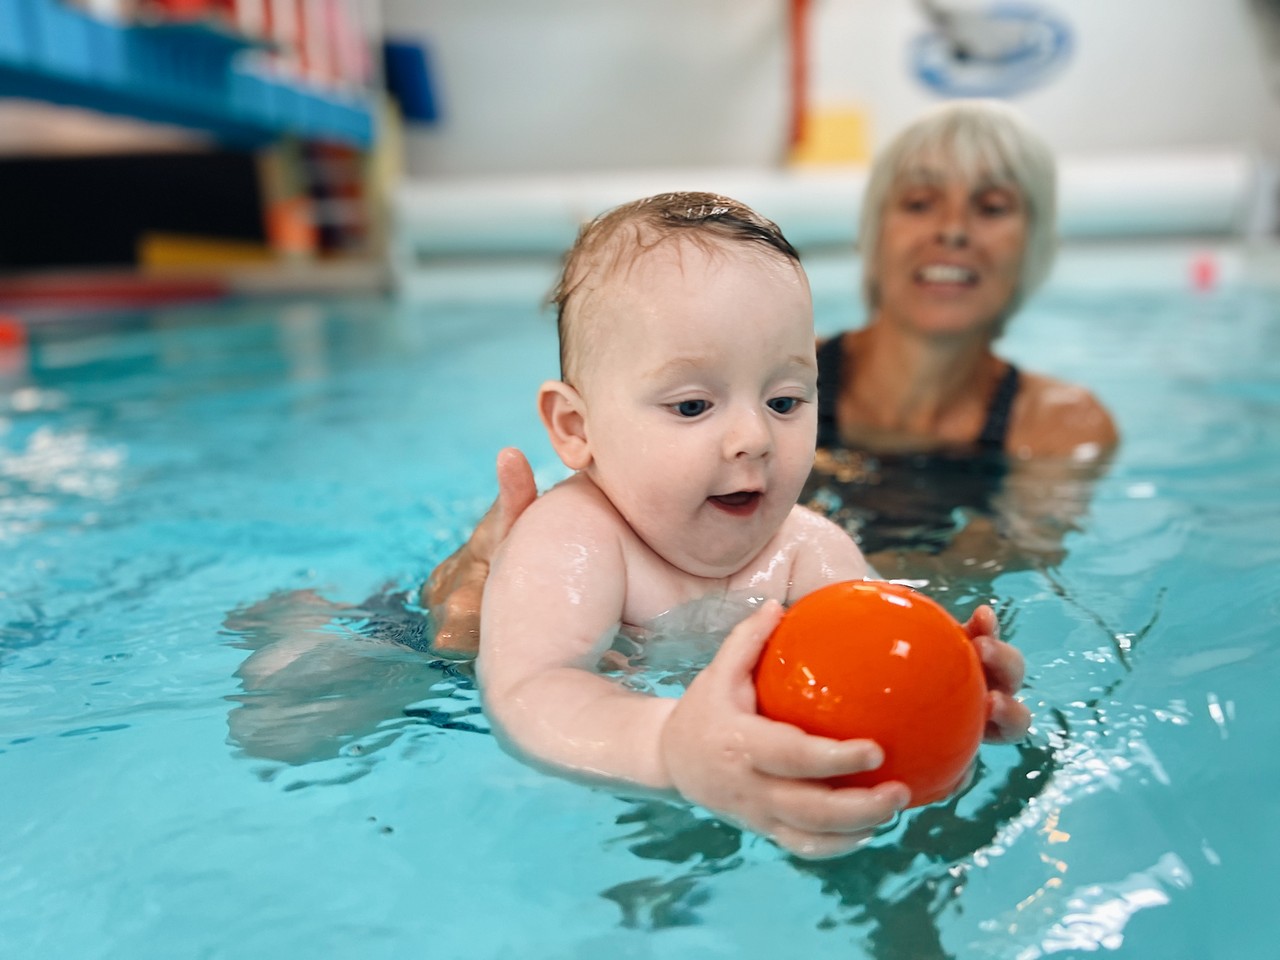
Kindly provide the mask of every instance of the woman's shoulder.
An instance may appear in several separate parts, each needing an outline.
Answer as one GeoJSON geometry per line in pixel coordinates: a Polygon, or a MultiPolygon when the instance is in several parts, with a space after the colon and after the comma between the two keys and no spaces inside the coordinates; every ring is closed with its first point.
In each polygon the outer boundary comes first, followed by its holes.
{"type": "Polygon", "coordinates": [[[1114,420],[1104,404],[1087,387],[1044,374],[1023,370],[1006,448],[1012,454],[1019,456],[1064,456],[1103,455],[1117,444],[1119,436],[1114,420]]]}

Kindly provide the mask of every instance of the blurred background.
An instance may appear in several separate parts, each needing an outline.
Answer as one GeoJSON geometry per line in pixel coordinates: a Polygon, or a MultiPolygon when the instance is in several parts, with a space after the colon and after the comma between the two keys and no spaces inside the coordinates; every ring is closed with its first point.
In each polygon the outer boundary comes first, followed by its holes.
{"type": "Polygon", "coordinates": [[[1014,102],[1059,153],[1064,240],[1079,244],[1154,238],[1205,240],[1249,250],[1273,246],[1280,220],[1280,0],[1040,0],[1002,4],[975,0],[485,0],[0,0],[0,310],[11,316],[196,297],[360,290],[416,299],[467,297],[478,269],[506,271],[515,296],[540,296],[579,220],[621,200],[672,187],[730,192],[777,220],[806,254],[839,253],[839,283],[850,282],[856,217],[868,159],[880,144],[932,103],[957,96],[996,97],[1014,102]]]}

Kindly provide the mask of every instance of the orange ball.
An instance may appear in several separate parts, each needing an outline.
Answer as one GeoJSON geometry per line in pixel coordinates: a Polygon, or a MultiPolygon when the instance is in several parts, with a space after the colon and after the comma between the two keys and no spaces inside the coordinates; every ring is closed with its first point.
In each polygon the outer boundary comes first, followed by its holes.
{"type": "Polygon", "coordinates": [[[978,654],[965,629],[935,601],[903,585],[873,581],[850,581],[830,585],[800,599],[786,613],[767,642],[754,674],[760,714],[799,727],[809,733],[839,739],[867,738],[880,744],[886,761],[876,770],[832,779],[835,785],[867,787],[885,781],[902,781],[911,789],[911,807],[944,799],[961,786],[980,746],[987,714],[985,681],[978,654]]]}

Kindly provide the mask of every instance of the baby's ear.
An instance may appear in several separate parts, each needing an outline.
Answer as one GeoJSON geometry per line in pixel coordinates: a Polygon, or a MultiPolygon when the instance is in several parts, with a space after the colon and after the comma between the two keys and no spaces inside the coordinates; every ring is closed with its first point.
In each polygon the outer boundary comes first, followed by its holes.
{"type": "Polygon", "coordinates": [[[550,438],[552,445],[562,462],[572,470],[583,470],[591,463],[591,457],[586,428],[584,401],[576,389],[562,381],[548,381],[540,387],[538,398],[539,413],[550,438]]]}

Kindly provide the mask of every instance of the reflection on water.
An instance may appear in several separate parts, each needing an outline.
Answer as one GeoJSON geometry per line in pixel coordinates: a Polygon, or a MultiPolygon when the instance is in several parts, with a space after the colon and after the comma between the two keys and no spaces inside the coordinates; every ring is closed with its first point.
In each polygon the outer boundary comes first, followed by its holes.
{"type": "MultiPolygon", "coordinates": [[[[884,829],[872,843],[841,858],[824,862],[787,858],[793,870],[819,880],[821,892],[832,901],[832,908],[819,925],[848,932],[876,958],[925,960],[952,956],[942,945],[937,920],[960,897],[979,852],[989,852],[1002,833],[1045,788],[1057,766],[1051,746],[1027,742],[1012,748],[1017,760],[994,779],[990,770],[980,769],[977,779],[989,796],[976,806],[963,803],[974,787],[947,802],[912,811],[884,829]]],[[[653,929],[701,922],[698,910],[709,902],[712,893],[702,881],[742,865],[742,832],[690,808],[655,802],[639,802],[616,822],[634,828],[623,839],[638,858],[688,866],[678,874],[641,878],[603,890],[601,895],[619,904],[625,926],[653,929]]]]}
{"type": "MultiPolygon", "coordinates": [[[[1018,960],[1033,960],[1070,951],[1096,952],[1100,948],[1114,951],[1122,945],[1127,922],[1139,911],[1170,905],[1174,891],[1187,889],[1191,885],[1192,877],[1184,862],[1174,853],[1165,853],[1148,869],[1136,872],[1116,882],[1091,884],[1070,892],[1057,885],[1039,892],[1036,907],[1041,916],[1050,920],[1045,930],[1034,924],[1027,924],[1017,911],[985,921],[982,926],[986,932],[1006,936],[1015,949],[1018,960]]],[[[981,958],[1009,955],[1007,950],[998,954],[975,942],[966,956],[981,958]]]]}
{"type": "Polygon", "coordinates": [[[1079,529],[1098,481],[1105,475],[1109,463],[1100,459],[1012,461],[1000,453],[961,451],[875,455],[860,451],[820,449],[800,501],[843,527],[857,540],[877,571],[889,578],[927,581],[931,593],[947,590],[954,579],[989,585],[999,574],[1028,570],[1050,570],[1066,559],[1065,539],[1079,529]]]}
{"type": "Polygon", "coordinates": [[[336,604],[309,590],[279,593],[228,614],[223,626],[234,638],[232,644],[252,651],[236,671],[243,692],[227,698],[237,704],[228,713],[229,739],[251,758],[298,765],[345,756],[366,760],[420,724],[442,729],[488,732],[476,696],[471,665],[440,660],[425,654],[426,618],[400,593],[377,594],[359,605],[336,604]]]}
{"type": "Polygon", "coordinates": [[[699,910],[711,896],[701,881],[741,865],[742,831],[706,814],[682,805],[652,801],[632,801],[629,809],[617,818],[616,823],[628,830],[618,841],[640,860],[690,866],[676,875],[644,876],[615,885],[600,892],[601,897],[616,903],[621,912],[621,925],[634,929],[659,929],[700,923],[699,910]]]}

